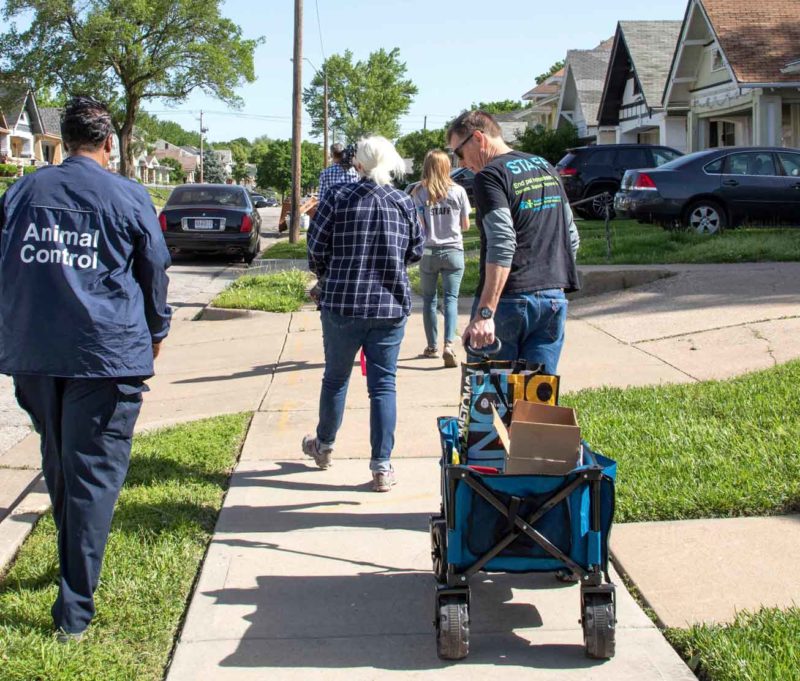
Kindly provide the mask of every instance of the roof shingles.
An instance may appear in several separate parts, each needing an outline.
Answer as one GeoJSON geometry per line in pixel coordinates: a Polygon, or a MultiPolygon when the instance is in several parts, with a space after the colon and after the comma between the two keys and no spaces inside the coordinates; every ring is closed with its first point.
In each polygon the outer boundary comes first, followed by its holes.
{"type": "Polygon", "coordinates": [[[781,73],[787,64],[797,59],[800,42],[800,2],[796,0],[759,0],[755,4],[749,0],[700,0],[713,26],[722,49],[739,83],[766,83],[797,82],[797,73],[781,73]]]}

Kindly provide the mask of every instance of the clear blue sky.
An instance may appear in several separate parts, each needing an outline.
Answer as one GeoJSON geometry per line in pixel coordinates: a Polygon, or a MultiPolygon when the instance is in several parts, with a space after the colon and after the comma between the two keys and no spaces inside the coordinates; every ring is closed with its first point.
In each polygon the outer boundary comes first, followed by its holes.
{"type": "MultiPolygon", "coordinates": [[[[401,119],[402,133],[421,129],[426,115],[428,128],[439,127],[473,102],[519,98],[535,84],[535,77],[564,56],[568,49],[589,49],[614,34],[617,20],[682,19],[688,0],[658,0],[644,3],[639,0],[573,0],[564,3],[541,0],[460,0],[304,0],[304,53],[319,69],[325,57],[351,48],[356,59],[365,59],[374,49],[399,47],[409,77],[420,89],[408,114],[401,119]]],[[[205,120],[210,141],[226,140],[239,136],[251,138],[264,134],[274,138],[288,138],[291,134],[293,0],[226,0],[222,12],[242,27],[245,37],[263,36],[266,41],[255,50],[256,82],[239,89],[245,105],[237,115],[214,114],[228,110],[222,102],[198,93],[169,113],[154,101],[146,109],[159,112],[159,118],[174,120],[186,128],[198,127],[197,110],[208,111],[205,120]]],[[[307,61],[303,64],[303,85],[307,86],[314,73],[307,61]]],[[[308,138],[310,123],[304,111],[303,135],[308,138]]]]}

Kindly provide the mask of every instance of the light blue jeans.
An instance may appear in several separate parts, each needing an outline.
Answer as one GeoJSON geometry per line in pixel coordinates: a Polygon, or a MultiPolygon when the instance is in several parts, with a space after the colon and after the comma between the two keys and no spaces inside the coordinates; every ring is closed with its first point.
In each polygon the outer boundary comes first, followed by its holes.
{"type": "MultiPolygon", "coordinates": [[[[547,374],[556,374],[565,336],[568,302],[562,289],[548,289],[527,293],[518,293],[501,296],[494,314],[495,324],[495,336],[501,340],[503,348],[491,359],[504,360],[525,359],[532,363],[543,363],[547,374]]],[[[477,297],[473,303],[472,318],[474,318],[479,300],[477,297]]],[[[469,361],[477,361],[477,357],[469,353],[469,361]]]]}
{"type": "Polygon", "coordinates": [[[323,308],[321,314],[325,360],[325,368],[321,386],[317,435],[320,443],[333,445],[342,422],[348,386],[357,352],[363,347],[366,359],[367,385],[370,401],[370,431],[371,453],[370,470],[375,471],[391,471],[390,457],[395,441],[396,413],[396,377],[398,356],[405,329],[406,317],[391,319],[373,319],[345,317],[323,308]]]}
{"type": "Polygon", "coordinates": [[[438,281],[441,274],[444,298],[444,329],[445,343],[452,343],[456,336],[459,291],[464,271],[464,255],[462,250],[450,247],[426,248],[420,264],[420,279],[423,301],[423,321],[428,347],[437,347],[438,339],[437,309],[438,281]]]}

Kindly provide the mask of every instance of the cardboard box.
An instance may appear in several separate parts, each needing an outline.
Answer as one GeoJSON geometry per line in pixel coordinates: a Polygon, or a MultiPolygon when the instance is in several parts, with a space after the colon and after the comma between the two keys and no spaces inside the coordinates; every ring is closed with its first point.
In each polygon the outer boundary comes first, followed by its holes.
{"type": "Polygon", "coordinates": [[[565,407],[553,406],[519,400],[514,403],[512,420],[510,429],[506,428],[496,410],[493,411],[493,422],[506,453],[505,474],[565,475],[581,463],[581,437],[575,409],[565,407]]]}

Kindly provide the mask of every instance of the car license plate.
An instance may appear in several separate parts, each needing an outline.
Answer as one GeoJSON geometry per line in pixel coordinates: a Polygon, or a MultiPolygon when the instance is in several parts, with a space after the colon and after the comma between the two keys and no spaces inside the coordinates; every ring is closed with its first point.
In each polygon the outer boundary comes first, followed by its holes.
{"type": "Polygon", "coordinates": [[[215,228],[214,220],[208,219],[194,219],[194,228],[200,230],[211,230],[215,228]]]}

